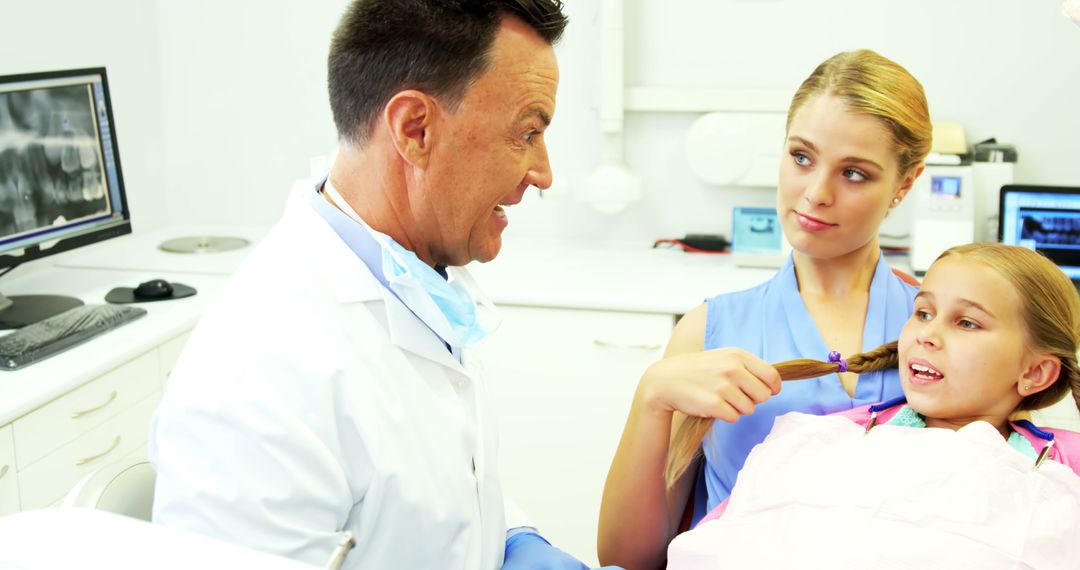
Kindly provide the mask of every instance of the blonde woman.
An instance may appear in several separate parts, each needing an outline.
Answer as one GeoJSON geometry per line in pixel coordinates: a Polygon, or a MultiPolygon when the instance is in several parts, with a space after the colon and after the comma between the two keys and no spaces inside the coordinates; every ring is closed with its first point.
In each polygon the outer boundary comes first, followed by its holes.
{"type": "Polygon", "coordinates": [[[651,366],[641,379],[604,489],[598,538],[599,560],[631,569],[662,567],[667,545],[679,529],[691,490],[699,480],[697,517],[726,499],[750,449],[765,438],[776,416],[792,411],[826,414],[897,397],[901,389],[895,370],[861,375],[847,372],[784,386],[769,361],[824,357],[831,349],[854,355],[896,338],[910,313],[916,289],[892,273],[880,251],[876,232],[890,209],[900,204],[922,171],[931,143],[929,112],[922,86],[903,67],[869,50],[840,53],[818,66],[797,91],[789,109],[777,201],[782,228],[794,251],[787,264],[769,282],[745,291],[717,296],[688,313],[676,327],[663,359],[651,366]],[[681,461],[689,467],[664,479],[671,435],[687,416],[716,419],[703,450],[703,460],[681,461]]]}

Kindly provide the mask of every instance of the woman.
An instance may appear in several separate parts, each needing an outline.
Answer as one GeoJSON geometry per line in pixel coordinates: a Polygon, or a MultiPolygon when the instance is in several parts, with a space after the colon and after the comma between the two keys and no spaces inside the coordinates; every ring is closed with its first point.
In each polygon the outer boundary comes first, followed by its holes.
{"type": "Polygon", "coordinates": [[[605,486],[598,537],[599,560],[631,569],[661,567],[668,543],[675,535],[698,472],[697,462],[665,483],[664,474],[671,434],[687,416],[719,419],[705,441],[703,473],[709,510],[727,497],[750,448],[764,439],[776,416],[792,411],[823,414],[889,399],[901,394],[895,370],[864,375],[844,373],[782,387],[777,372],[765,362],[805,357],[821,359],[831,349],[854,355],[896,338],[911,311],[915,289],[893,274],[882,258],[876,232],[889,209],[899,205],[920,175],[932,141],[929,111],[921,85],[899,65],[871,51],[840,53],[818,66],[797,91],[789,108],[777,203],[782,228],[794,251],[788,263],[770,281],[749,290],[717,296],[688,313],[675,328],[664,358],[649,368],[642,377],[605,486]]]}

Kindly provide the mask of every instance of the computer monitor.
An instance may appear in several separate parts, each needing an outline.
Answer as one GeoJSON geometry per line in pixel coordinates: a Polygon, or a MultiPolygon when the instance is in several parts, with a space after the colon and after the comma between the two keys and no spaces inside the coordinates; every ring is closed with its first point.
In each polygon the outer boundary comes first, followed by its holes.
{"type": "Polygon", "coordinates": [[[1002,243],[1024,246],[1042,253],[1052,260],[1074,281],[1080,280],[1080,187],[1033,186],[1029,185],[1006,185],[1001,188],[998,238],[1002,243]]]}
{"type": "MultiPolygon", "coordinates": [[[[105,68],[92,68],[17,75],[0,76],[0,273],[26,262],[132,232],[125,194],[105,68]]],[[[30,295],[5,297],[0,293],[0,328],[17,328],[82,304],[77,298],[55,295],[30,295]]]]}

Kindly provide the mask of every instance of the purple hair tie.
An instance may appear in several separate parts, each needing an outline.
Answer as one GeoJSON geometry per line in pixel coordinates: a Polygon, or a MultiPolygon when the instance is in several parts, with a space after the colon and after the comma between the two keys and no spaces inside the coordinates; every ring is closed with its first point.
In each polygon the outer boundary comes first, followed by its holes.
{"type": "Polygon", "coordinates": [[[845,359],[843,359],[838,351],[830,351],[828,355],[828,362],[838,364],[838,373],[843,373],[848,371],[848,361],[845,359]]]}

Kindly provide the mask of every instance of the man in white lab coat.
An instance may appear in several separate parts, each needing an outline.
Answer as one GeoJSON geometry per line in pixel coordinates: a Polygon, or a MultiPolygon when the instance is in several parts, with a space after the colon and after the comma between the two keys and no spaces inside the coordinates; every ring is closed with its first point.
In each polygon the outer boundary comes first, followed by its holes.
{"type": "Polygon", "coordinates": [[[349,568],[414,569],[582,568],[581,563],[553,547],[506,510],[497,472],[496,435],[487,390],[469,348],[483,340],[497,324],[492,311],[461,266],[495,258],[507,220],[505,207],[519,203],[530,186],[546,188],[552,179],[543,136],[554,112],[558,70],[552,46],[567,23],[559,0],[357,0],[348,8],[331,42],[328,91],[341,147],[328,177],[296,183],[283,217],[226,284],[192,334],[153,421],[149,451],[157,473],[154,521],[316,564],[325,564],[348,531],[357,543],[344,562],[349,568]]]}

